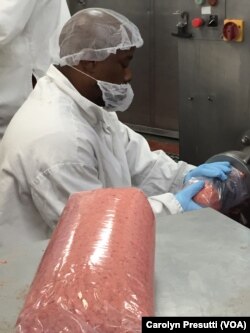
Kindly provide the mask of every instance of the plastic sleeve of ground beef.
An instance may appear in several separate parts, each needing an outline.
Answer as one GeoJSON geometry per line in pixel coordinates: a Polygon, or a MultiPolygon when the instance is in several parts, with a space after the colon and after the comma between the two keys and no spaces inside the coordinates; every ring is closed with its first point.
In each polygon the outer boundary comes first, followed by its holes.
{"type": "Polygon", "coordinates": [[[141,191],[133,188],[127,189],[103,189],[77,193],[71,196],[67,204],[41,261],[22,310],[17,320],[16,327],[16,332],[20,333],[57,332],[92,333],[133,333],[141,331],[141,316],[154,316],[154,266],[155,244],[155,222],[153,213],[147,199],[141,191]]]}
{"type": "Polygon", "coordinates": [[[220,189],[215,186],[212,182],[206,181],[204,187],[199,193],[195,195],[193,200],[197,203],[203,207],[210,207],[216,210],[220,211],[222,206],[222,196],[220,193],[220,189]]]}

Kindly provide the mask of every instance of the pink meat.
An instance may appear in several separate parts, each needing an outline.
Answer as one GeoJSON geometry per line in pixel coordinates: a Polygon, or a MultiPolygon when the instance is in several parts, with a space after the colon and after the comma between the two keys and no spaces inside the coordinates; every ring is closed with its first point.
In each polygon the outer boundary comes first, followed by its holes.
{"type": "Polygon", "coordinates": [[[15,331],[21,333],[54,333],[58,332],[87,333],[133,333],[141,331],[141,316],[149,316],[154,315],[154,292],[153,288],[154,274],[155,224],[154,218],[150,205],[142,192],[134,188],[126,189],[106,189],[77,193],[71,196],[66,206],[43,257],[26,299],[25,304],[18,318],[15,331]]]}
{"type": "Polygon", "coordinates": [[[222,206],[222,200],[219,191],[213,183],[209,181],[205,181],[205,184],[203,189],[194,196],[193,200],[201,206],[204,207],[210,207],[216,210],[220,211],[222,206]]]}

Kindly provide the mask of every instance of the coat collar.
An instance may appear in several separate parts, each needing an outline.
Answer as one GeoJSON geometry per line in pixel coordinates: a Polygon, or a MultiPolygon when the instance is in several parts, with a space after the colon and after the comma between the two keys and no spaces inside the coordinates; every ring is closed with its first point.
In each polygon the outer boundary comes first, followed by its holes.
{"type": "Polygon", "coordinates": [[[95,127],[99,121],[105,122],[107,112],[101,107],[95,104],[80,94],[71,83],[54,65],[50,65],[50,66],[46,74],[58,87],[61,90],[73,99],[81,109],[84,113],[84,117],[95,127]]]}

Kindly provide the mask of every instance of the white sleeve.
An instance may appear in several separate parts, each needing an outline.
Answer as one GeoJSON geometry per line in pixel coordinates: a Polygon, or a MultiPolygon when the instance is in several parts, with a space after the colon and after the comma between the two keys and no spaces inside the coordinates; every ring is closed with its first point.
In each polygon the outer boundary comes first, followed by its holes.
{"type": "Polygon", "coordinates": [[[98,178],[97,171],[94,167],[87,166],[82,163],[61,163],[53,166],[42,173],[39,173],[35,178],[32,184],[31,191],[32,198],[35,205],[40,214],[46,223],[53,229],[57,223],[64,207],[70,195],[75,192],[97,189],[104,187],[98,178]]]}
{"type": "Polygon", "coordinates": [[[161,195],[149,197],[148,200],[155,215],[156,214],[157,215],[162,213],[163,212],[167,213],[165,214],[171,215],[184,212],[180,204],[173,194],[171,193],[166,193],[161,195]]]}
{"type": "Polygon", "coordinates": [[[145,138],[124,125],[120,125],[123,132],[127,159],[131,175],[132,185],[143,190],[148,197],[159,195],[169,192],[175,194],[182,188],[184,176],[195,167],[182,161],[177,163],[164,152],[162,151],[151,151],[149,146],[145,138]]]}
{"type": "Polygon", "coordinates": [[[1,0],[0,3],[0,47],[8,43],[20,33],[24,28],[29,19],[38,0],[1,0]]]}
{"type": "Polygon", "coordinates": [[[60,30],[63,27],[66,22],[70,19],[71,15],[68,7],[67,2],[66,0],[61,0],[60,18],[59,24],[60,30]]]}

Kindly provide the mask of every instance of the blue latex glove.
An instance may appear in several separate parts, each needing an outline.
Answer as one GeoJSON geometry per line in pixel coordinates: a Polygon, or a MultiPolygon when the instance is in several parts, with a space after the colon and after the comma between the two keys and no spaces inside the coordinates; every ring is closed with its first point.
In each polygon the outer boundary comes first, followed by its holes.
{"type": "Polygon", "coordinates": [[[179,202],[184,212],[185,211],[189,211],[201,209],[202,207],[197,204],[192,200],[193,196],[194,196],[204,187],[205,183],[204,181],[199,181],[195,183],[189,186],[188,186],[179,192],[175,195],[176,198],[179,202]]]}
{"type": "Polygon", "coordinates": [[[186,176],[184,180],[184,182],[188,181],[190,178],[195,177],[202,177],[217,178],[223,181],[227,180],[227,174],[230,173],[231,169],[232,168],[230,163],[225,161],[223,162],[218,162],[208,163],[202,164],[189,172],[186,176]]]}

